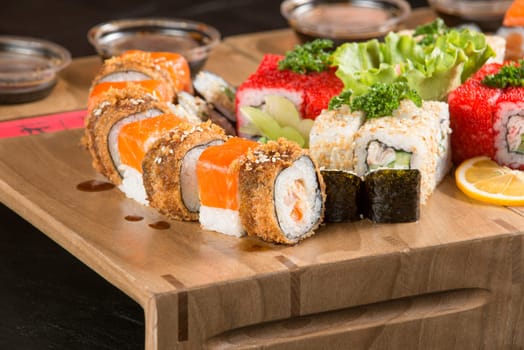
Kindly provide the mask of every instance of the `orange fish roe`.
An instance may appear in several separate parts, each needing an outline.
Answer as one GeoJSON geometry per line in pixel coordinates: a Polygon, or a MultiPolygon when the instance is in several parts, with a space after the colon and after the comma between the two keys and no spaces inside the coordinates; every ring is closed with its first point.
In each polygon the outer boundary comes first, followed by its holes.
{"type": "Polygon", "coordinates": [[[95,85],[90,92],[88,99],[88,110],[92,110],[98,103],[100,96],[111,88],[118,89],[125,89],[132,85],[137,85],[144,89],[148,93],[154,96],[159,100],[169,102],[169,95],[167,87],[161,82],[156,80],[143,80],[141,81],[129,81],[107,82],[102,82],[95,85]]]}
{"type": "Polygon", "coordinates": [[[209,147],[201,154],[197,164],[197,174],[201,205],[211,207],[225,209],[238,210],[239,206],[238,197],[238,177],[239,173],[238,160],[250,150],[258,146],[257,142],[237,137],[232,137],[223,144],[209,147]]]}
{"type": "MultiPolygon", "coordinates": [[[[169,74],[173,82],[176,91],[186,91],[192,93],[193,91],[189,65],[186,59],[180,54],[172,52],[147,52],[155,64],[169,72],[169,74]]],[[[142,54],[145,52],[138,50],[130,50],[123,53],[121,56],[138,54],[142,54]]]]}
{"type": "Polygon", "coordinates": [[[153,142],[166,133],[175,128],[185,121],[173,114],[163,114],[161,115],[141,120],[124,125],[121,130],[118,137],[118,147],[121,163],[134,168],[142,173],[142,162],[147,151],[153,142]]]}

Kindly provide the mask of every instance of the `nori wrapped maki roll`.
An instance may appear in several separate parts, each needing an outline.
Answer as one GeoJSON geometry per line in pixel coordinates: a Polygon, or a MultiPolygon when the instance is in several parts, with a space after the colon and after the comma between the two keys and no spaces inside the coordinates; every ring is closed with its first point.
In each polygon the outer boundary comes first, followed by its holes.
{"type": "Polygon", "coordinates": [[[413,222],[419,220],[420,194],[421,175],[419,170],[415,169],[380,169],[367,174],[364,182],[367,217],[375,223],[392,223],[413,222]]]}
{"type": "Polygon", "coordinates": [[[362,195],[363,181],[359,176],[348,171],[329,169],[331,170],[323,169],[321,173],[326,186],[326,190],[325,215],[324,220],[327,222],[340,222],[361,220],[362,216],[361,206],[360,204],[362,195]]]}

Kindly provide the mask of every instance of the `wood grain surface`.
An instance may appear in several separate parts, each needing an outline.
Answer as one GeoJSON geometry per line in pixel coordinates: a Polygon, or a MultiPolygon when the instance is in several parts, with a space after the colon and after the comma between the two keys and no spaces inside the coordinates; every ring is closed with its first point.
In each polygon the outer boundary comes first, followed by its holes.
{"type": "MultiPolygon", "coordinates": [[[[251,349],[255,348],[274,349],[518,349],[524,347],[524,216],[522,209],[484,205],[467,198],[456,187],[451,176],[445,180],[422,208],[419,222],[404,224],[374,224],[366,220],[351,223],[323,225],[314,236],[295,246],[271,245],[252,238],[235,238],[204,230],[196,223],[170,221],[155,211],[126,198],[118,189],[99,192],[80,192],[76,185],[89,180],[105,180],[92,169],[89,155],[79,144],[82,130],[0,140],[0,200],[140,304],[146,316],[146,349],[251,349]],[[168,221],[171,227],[164,231],[148,226],[159,221],[168,221]],[[128,215],[143,217],[140,221],[126,221],[128,215]]],[[[264,52],[282,53],[297,40],[289,30],[229,38],[215,50],[206,67],[237,85],[253,71],[264,52]]],[[[62,75],[58,87],[48,99],[31,104],[2,108],[1,116],[20,117],[85,107],[89,83],[100,64],[99,58],[91,57],[75,61],[62,75]]]]}

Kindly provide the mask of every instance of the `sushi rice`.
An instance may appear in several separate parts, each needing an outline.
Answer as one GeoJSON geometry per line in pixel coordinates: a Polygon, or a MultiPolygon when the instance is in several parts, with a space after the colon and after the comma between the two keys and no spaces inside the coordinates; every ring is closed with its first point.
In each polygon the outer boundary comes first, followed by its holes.
{"type": "Polygon", "coordinates": [[[333,110],[325,110],[316,118],[310,133],[309,147],[311,156],[321,168],[330,169],[353,169],[353,153],[352,151],[355,134],[364,122],[364,114],[360,111],[350,112],[349,106],[345,105],[343,107],[333,110]]]}

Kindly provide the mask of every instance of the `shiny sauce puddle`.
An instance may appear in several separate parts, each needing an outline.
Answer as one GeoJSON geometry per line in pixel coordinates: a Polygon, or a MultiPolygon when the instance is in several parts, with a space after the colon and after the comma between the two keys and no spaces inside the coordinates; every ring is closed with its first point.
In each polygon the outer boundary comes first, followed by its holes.
{"type": "Polygon", "coordinates": [[[81,191],[86,192],[99,192],[111,190],[116,187],[115,186],[115,185],[111,183],[103,181],[97,180],[88,180],[77,185],[76,188],[81,191]]]}
{"type": "MultiPolygon", "coordinates": [[[[101,192],[111,190],[116,186],[113,184],[108,182],[97,180],[88,180],[80,183],[76,186],[77,190],[85,192],[101,192]]],[[[154,229],[161,230],[165,230],[171,227],[170,223],[161,220],[150,224],[148,226],[154,229]]],[[[123,218],[127,221],[133,222],[137,222],[142,221],[144,217],[137,215],[127,215],[123,218]]]]}

